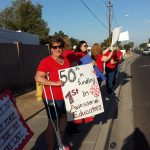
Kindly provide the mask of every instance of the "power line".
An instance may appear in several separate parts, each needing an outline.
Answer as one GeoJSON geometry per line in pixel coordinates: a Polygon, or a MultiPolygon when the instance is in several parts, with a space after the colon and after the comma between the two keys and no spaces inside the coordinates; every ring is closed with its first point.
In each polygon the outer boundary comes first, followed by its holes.
{"type": "Polygon", "coordinates": [[[106,1],[103,0],[103,2],[106,6],[107,5],[106,1]]]}
{"type": "Polygon", "coordinates": [[[114,9],[112,9],[112,13],[113,13],[114,20],[117,26],[119,26],[117,22],[116,17],[114,11],[114,9]]]}
{"type": "Polygon", "coordinates": [[[101,8],[100,10],[99,5],[96,0],[95,0],[95,4],[101,14],[106,18],[106,14],[104,14],[101,10],[100,12],[101,8]]]}
{"type": "Polygon", "coordinates": [[[87,6],[83,0],[80,1],[84,4],[84,5],[92,14],[103,26],[105,28],[108,30],[107,26],[95,15],[91,9],[87,6]]]}

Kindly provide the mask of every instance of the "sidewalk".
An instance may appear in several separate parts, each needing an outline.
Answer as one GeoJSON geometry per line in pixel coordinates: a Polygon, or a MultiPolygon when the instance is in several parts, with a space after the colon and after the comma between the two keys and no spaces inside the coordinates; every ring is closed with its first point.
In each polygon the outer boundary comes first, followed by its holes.
{"type": "MultiPolygon", "coordinates": [[[[116,95],[117,96],[110,95],[106,93],[105,92],[105,86],[103,83],[101,89],[103,100],[105,112],[95,117],[95,121],[91,123],[80,125],[79,126],[80,134],[69,137],[73,142],[74,144],[74,150],[105,150],[105,148],[108,142],[108,139],[112,125],[113,121],[113,119],[117,118],[117,112],[116,112],[118,104],[118,98],[120,90],[120,86],[118,82],[119,87],[118,85],[115,91],[116,95]]],[[[46,112],[45,112],[43,103],[40,101],[36,101],[35,90],[24,95],[17,97],[16,96],[16,101],[18,108],[20,111],[23,117],[27,122],[33,132],[35,133],[31,140],[28,142],[24,149],[25,150],[46,150],[45,136],[45,130],[47,126],[47,117],[46,112]]],[[[124,63],[131,57],[134,55],[132,54],[128,54],[125,59],[126,59],[124,63]]],[[[123,72],[123,68],[121,71],[123,72]]]]}

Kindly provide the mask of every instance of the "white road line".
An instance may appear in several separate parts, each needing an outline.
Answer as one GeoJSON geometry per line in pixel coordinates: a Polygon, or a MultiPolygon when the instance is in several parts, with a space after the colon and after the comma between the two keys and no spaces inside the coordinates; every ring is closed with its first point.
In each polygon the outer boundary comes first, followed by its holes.
{"type": "Polygon", "coordinates": [[[136,66],[139,67],[150,67],[150,65],[142,65],[140,66],[136,66]]]}

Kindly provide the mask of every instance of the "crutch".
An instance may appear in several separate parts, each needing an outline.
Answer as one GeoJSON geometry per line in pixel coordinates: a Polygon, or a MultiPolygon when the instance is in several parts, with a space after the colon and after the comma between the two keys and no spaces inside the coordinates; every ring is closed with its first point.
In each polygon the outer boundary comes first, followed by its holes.
{"type": "MultiPolygon", "coordinates": [[[[60,135],[60,133],[58,123],[58,116],[55,103],[54,100],[53,94],[52,91],[51,86],[49,86],[50,88],[50,92],[52,96],[52,99],[55,111],[56,115],[56,127],[55,124],[53,121],[49,107],[48,108],[48,113],[50,117],[50,119],[54,128],[56,135],[57,142],[58,144],[59,150],[65,150],[64,145],[63,147],[62,141],[60,135]]],[[[48,100],[46,92],[44,85],[43,84],[43,88],[46,101],[48,107],[48,100]]]]}

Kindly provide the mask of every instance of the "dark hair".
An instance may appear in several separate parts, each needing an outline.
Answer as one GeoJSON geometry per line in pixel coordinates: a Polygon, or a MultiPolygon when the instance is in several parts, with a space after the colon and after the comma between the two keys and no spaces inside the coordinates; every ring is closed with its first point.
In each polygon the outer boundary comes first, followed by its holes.
{"type": "Polygon", "coordinates": [[[61,47],[64,47],[65,43],[63,39],[61,37],[57,36],[54,36],[50,39],[49,44],[51,48],[54,42],[55,43],[59,43],[63,46],[61,47]]]}
{"type": "Polygon", "coordinates": [[[87,42],[85,41],[80,41],[77,46],[75,50],[75,52],[81,52],[81,49],[80,49],[82,45],[82,44],[86,43],[87,45],[87,42]]]}

